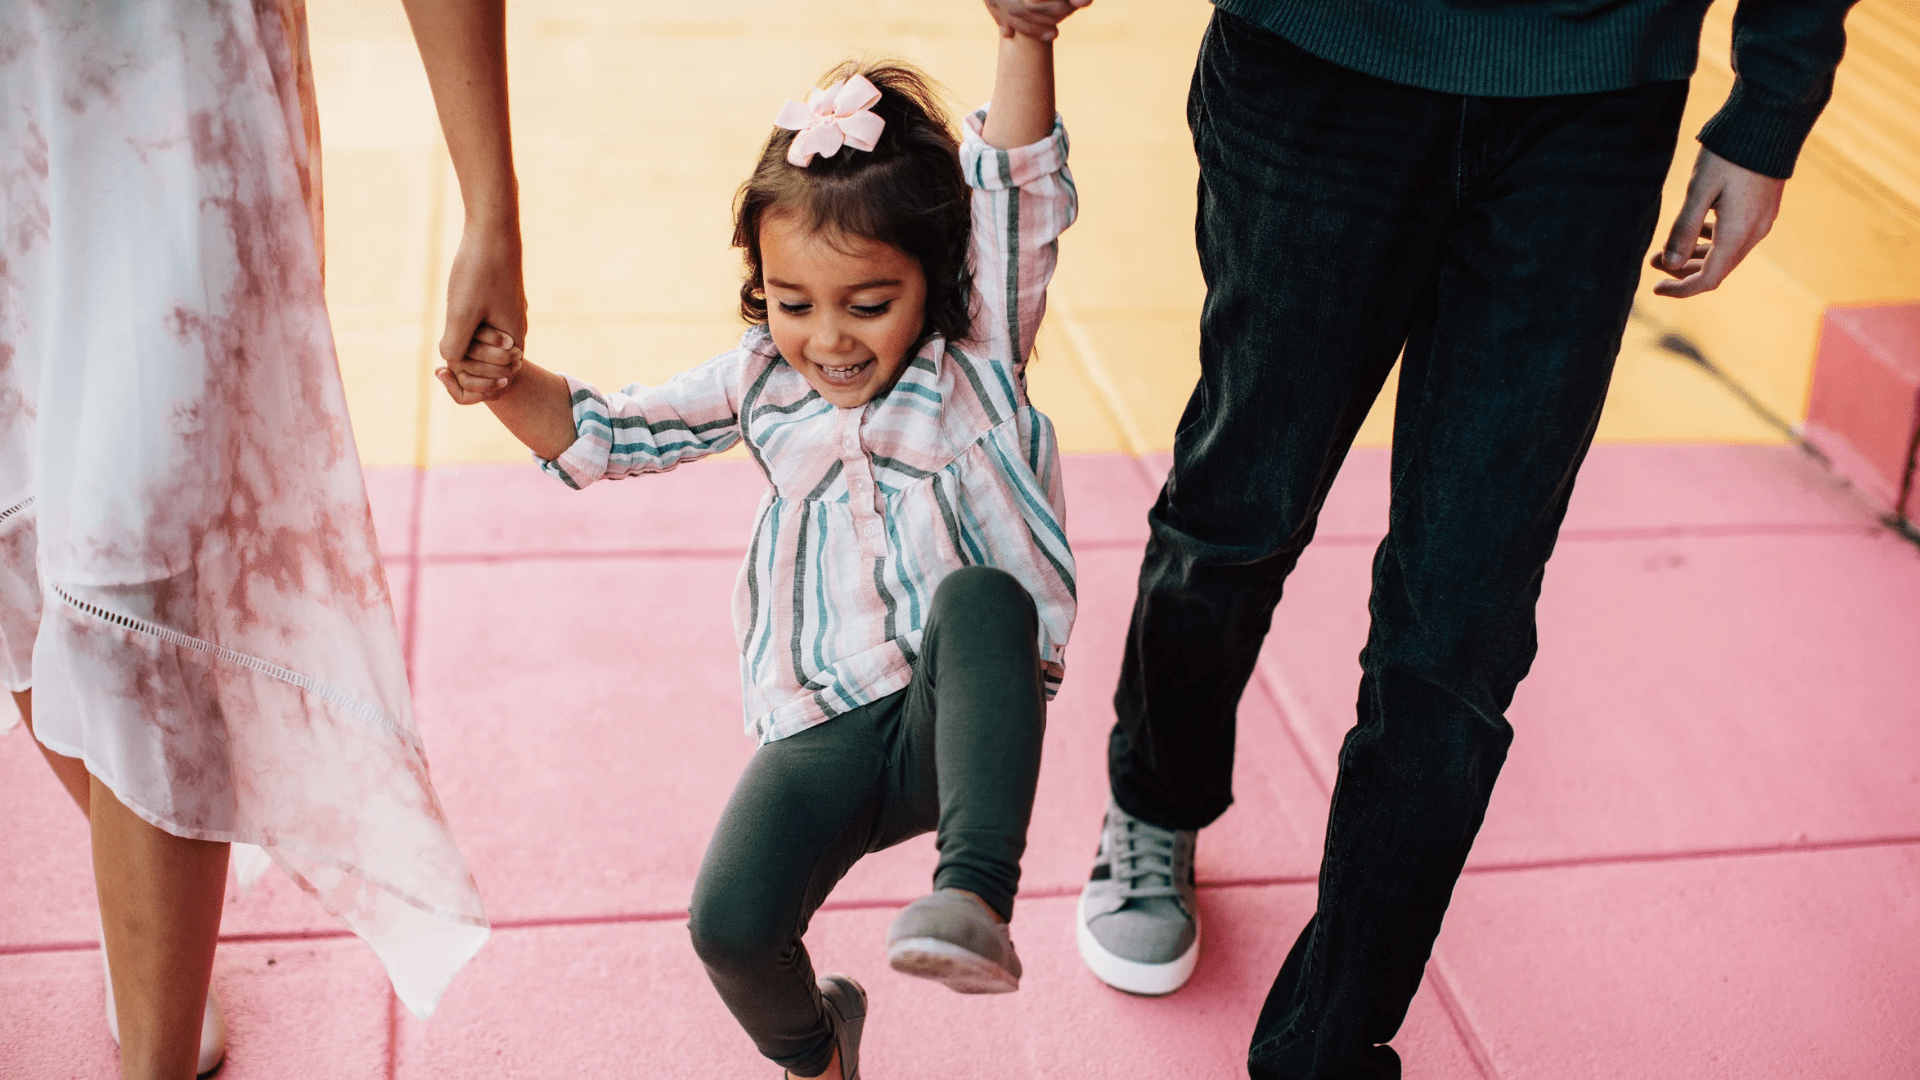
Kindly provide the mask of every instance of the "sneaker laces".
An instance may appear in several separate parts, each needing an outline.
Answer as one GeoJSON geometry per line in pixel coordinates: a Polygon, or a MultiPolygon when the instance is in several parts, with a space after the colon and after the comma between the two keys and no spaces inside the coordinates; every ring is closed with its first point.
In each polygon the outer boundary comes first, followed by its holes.
{"type": "Polygon", "coordinates": [[[1127,815],[1108,835],[1114,842],[1114,849],[1109,854],[1113,880],[1118,883],[1120,896],[1125,899],[1143,899],[1157,897],[1179,897],[1174,876],[1174,857],[1177,838],[1175,831],[1157,827],[1127,815]]]}

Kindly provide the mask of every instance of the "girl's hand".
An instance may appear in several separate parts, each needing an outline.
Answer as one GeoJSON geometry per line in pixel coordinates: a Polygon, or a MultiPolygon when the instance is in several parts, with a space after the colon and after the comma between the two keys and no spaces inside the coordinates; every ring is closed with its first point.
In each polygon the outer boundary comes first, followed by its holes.
{"type": "Polygon", "coordinates": [[[1016,33],[1042,40],[1051,40],[1058,35],[1058,23],[1074,12],[1091,4],[1094,0],[983,0],[1004,37],[1013,37],[1016,33]]]}
{"type": "Polygon", "coordinates": [[[524,354],[510,335],[492,326],[483,325],[470,341],[465,356],[451,362],[448,367],[437,369],[435,374],[457,404],[467,405],[496,400],[507,391],[524,363],[524,354]]]}

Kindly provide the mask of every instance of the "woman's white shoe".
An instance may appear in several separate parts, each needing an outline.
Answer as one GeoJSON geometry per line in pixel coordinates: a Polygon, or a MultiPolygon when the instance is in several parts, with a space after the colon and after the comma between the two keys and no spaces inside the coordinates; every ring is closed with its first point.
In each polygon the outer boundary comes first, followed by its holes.
{"type": "MultiPolygon", "coordinates": [[[[196,1076],[205,1076],[219,1067],[224,1059],[227,1043],[227,1026],[223,1011],[217,999],[209,992],[203,1012],[199,1054],[196,1066],[196,1076]]],[[[116,1004],[110,967],[103,943],[101,951],[105,981],[105,1008],[108,1031],[115,1043],[120,1043],[116,1004]]]]}

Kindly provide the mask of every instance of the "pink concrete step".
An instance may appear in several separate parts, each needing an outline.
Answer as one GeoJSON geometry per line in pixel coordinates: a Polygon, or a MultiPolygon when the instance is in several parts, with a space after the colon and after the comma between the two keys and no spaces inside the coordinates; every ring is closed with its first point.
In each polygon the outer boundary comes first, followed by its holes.
{"type": "Polygon", "coordinates": [[[1805,423],[1806,438],[1830,457],[1837,471],[1855,483],[1881,507],[1910,518],[1920,512],[1920,498],[1913,481],[1916,451],[1920,446],[1920,303],[1831,307],[1824,315],[1805,423]]]}

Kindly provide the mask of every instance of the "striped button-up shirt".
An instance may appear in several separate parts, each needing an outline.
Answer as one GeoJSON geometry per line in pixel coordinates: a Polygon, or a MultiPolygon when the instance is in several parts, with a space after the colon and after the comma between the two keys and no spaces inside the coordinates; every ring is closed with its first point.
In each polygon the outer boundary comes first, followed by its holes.
{"type": "Polygon", "coordinates": [[[893,388],[856,409],[830,405],[780,356],[765,325],[751,327],[735,348],[657,387],[633,385],[609,394],[569,378],[578,440],[544,469],[572,486],[670,469],[744,441],[770,482],[734,593],[734,622],[740,645],[747,731],[765,744],[905,688],[911,678],[934,589],[954,569],[978,563],[1006,570],[1031,592],[1039,612],[1039,651],[1049,698],[1057,690],[1076,606],[1074,564],[1064,530],[1064,503],[1057,446],[1051,422],[1027,401],[1024,374],[1056,261],[1057,238],[1077,213],[1063,126],[1031,146],[999,151],[981,140],[985,109],[966,117],[961,162],[971,188],[975,319],[967,343],[933,338],[907,363],[893,388]]]}

